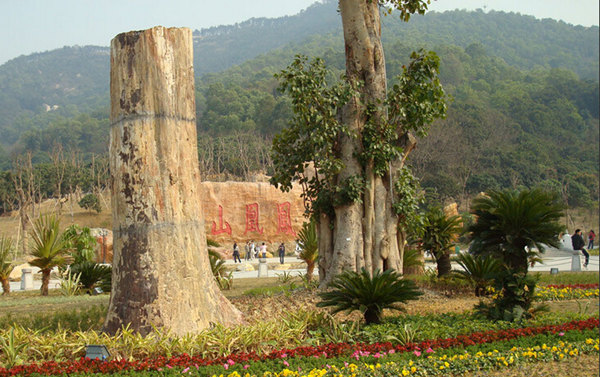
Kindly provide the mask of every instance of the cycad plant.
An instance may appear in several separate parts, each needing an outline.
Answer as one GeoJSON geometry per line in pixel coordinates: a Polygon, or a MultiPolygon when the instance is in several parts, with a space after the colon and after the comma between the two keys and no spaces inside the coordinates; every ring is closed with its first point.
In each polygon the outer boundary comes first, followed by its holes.
{"type": "Polygon", "coordinates": [[[422,294],[412,281],[404,279],[395,270],[387,270],[383,272],[376,270],[371,277],[366,269],[362,267],[361,272],[347,271],[335,277],[330,286],[332,290],[318,294],[323,300],[316,305],[322,307],[333,307],[333,314],[338,312],[359,310],[363,314],[366,324],[377,323],[381,322],[384,309],[393,309],[402,311],[403,307],[397,304],[417,299],[422,294]]]}
{"type": "Polygon", "coordinates": [[[30,265],[40,268],[42,275],[41,295],[45,296],[48,295],[48,288],[51,270],[55,267],[62,267],[68,264],[72,258],[69,254],[69,250],[70,236],[60,232],[60,224],[58,219],[53,215],[41,216],[34,222],[30,235],[31,239],[30,256],[34,258],[29,261],[30,265]]]}
{"type": "Polygon", "coordinates": [[[517,191],[511,190],[493,191],[474,199],[471,209],[476,221],[468,228],[472,240],[471,251],[477,254],[490,254],[501,260],[504,267],[497,283],[501,291],[492,308],[486,311],[492,318],[518,319],[523,315],[527,316],[533,300],[536,280],[528,275],[528,259],[531,255],[530,250],[536,249],[543,254],[545,245],[559,247],[558,235],[564,227],[560,222],[564,207],[557,194],[538,189],[517,191]]]}
{"type": "Polygon", "coordinates": [[[491,256],[474,256],[468,253],[460,253],[457,259],[457,263],[461,266],[463,270],[457,270],[453,272],[457,277],[461,278],[469,282],[474,287],[475,296],[480,297],[483,293],[484,295],[487,288],[492,286],[494,279],[496,279],[502,270],[502,265],[500,261],[491,256]]]}
{"type": "Polygon", "coordinates": [[[71,265],[71,272],[75,275],[79,275],[79,283],[85,292],[92,294],[96,287],[100,287],[104,293],[110,291],[112,272],[112,267],[108,265],[104,265],[90,261],[85,261],[83,262],[71,265]]]}
{"type": "Polygon", "coordinates": [[[310,222],[303,224],[302,228],[298,234],[299,241],[302,243],[302,251],[299,253],[298,258],[304,261],[307,265],[306,279],[309,286],[314,272],[315,265],[318,259],[319,254],[318,251],[318,240],[315,221],[311,220],[310,222]]]}
{"type": "Polygon", "coordinates": [[[8,295],[10,292],[10,288],[9,277],[14,267],[12,263],[14,247],[14,243],[12,239],[3,235],[0,239],[0,282],[2,286],[3,290],[3,295],[8,295]]]}
{"type": "Polygon", "coordinates": [[[461,217],[456,215],[448,217],[440,207],[434,207],[428,211],[424,220],[423,233],[420,239],[421,246],[423,250],[428,251],[432,254],[437,264],[438,278],[451,272],[450,250],[452,246],[456,244],[457,240],[463,229],[462,224],[461,217]]]}
{"type": "Polygon", "coordinates": [[[528,250],[536,249],[543,253],[546,245],[560,247],[558,236],[565,226],[559,223],[564,211],[564,206],[556,194],[538,189],[517,191],[512,190],[498,191],[491,191],[487,195],[478,197],[473,200],[471,210],[476,220],[468,229],[473,242],[471,249],[475,254],[491,253],[503,261],[508,268],[515,272],[527,273],[528,265],[528,250]]]}

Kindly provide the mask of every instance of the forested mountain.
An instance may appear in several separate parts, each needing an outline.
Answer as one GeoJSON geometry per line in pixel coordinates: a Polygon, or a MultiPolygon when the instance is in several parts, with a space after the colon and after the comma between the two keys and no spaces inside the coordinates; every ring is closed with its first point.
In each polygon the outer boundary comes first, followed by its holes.
{"type": "MultiPolygon", "coordinates": [[[[421,140],[410,161],[423,186],[440,199],[463,200],[470,195],[491,188],[541,185],[561,192],[572,205],[588,205],[598,197],[598,119],[599,115],[598,58],[598,27],[587,28],[510,13],[453,11],[412,17],[409,23],[401,23],[395,15],[383,17],[386,63],[391,84],[412,51],[423,47],[435,50],[441,58],[441,79],[451,98],[447,119],[434,124],[428,137],[421,140]]],[[[269,150],[270,138],[285,126],[292,113],[287,99],[279,93],[274,75],[290,63],[296,53],[323,57],[328,66],[338,73],[344,70],[344,50],[336,1],[314,5],[296,16],[274,19],[254,19],[232,26],[223,26],[194,32],[194,41],[200,163],[204,174],[226,174],[243,177],[257,171],[270,172],[269,150]]],[[[66,47],[61,49],[14,59],[0,67],[0,168],[9,169],[15,156],[30,152],[40,180],[44,176],[43,196],[53,196],[58,186],[54,181],[50,156],[59,144],[69,153],[76,152],[79,169],[84,165],[89,169],[91,158],[107,152],[108,132],[108,47],[66,47]]],[[[4,173],[0,178],[0,211],[11,208],[12,183],[10,173],[4,173]]],[[[89,188],[95,178],[78,177],[86,182],[79,185],[89,188]]]]}

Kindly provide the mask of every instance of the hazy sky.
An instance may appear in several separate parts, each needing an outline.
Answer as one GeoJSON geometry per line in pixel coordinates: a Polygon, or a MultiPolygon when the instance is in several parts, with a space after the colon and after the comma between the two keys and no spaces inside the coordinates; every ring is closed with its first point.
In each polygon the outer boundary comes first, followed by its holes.
{"type": "MultiPolygon", "coordinates": [[[[184,26],[197,29],[224,24],[233,24],[254,17],[276,17],[295,14],[317,0],[0,0],[0,64],[19,56],[74,45],[94,45],[107,46],[116,34],[127,31],[145,29],[156,25],[169,26],[184,26]]],[[[544,18],[561,19],[569,23],[587,26],[598,25],[599,11],[599,0],[439,0],[432,2],[430,9],[440,11],[456,9],[475,9],[512,11],[544,18]]]]}

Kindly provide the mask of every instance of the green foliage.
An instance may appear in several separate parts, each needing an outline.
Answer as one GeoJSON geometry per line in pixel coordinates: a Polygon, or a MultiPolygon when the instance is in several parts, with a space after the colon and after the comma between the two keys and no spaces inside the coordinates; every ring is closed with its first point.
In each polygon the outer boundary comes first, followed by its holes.
{"type": "Polygon", "coordinates": [[[460,253],[457,259],[457,263],[462,267],[462,270],[458,270],[452,271],[455,275],[467,281],[473,286],[475,295],[478,297],[486,294],[486,288],[493,286],[494,279],[502,272],[502,265],[500,261],[491,256],[474,256],[468,253],[460,253]]]}
{"type": "Polygon", "coordinates": [[[331,290],[319,294],[322,299],[316,306],[321,307],[333,306],[333,314],[342,311],[350,311],[359,310],[363,315],[367,324],[380,323],[382,318],[383,309],[404,310],[396,303],[405,303],[410,300],[416,300],[421,294],[412,281],[404,279],[396,272],[392,270],[381,271],[377,269],[371,276],[367,270],[362,268],[360,273],[352,271],[346,271],[335,277],[330,286],[331,290]]]}
{"type": "Polygon", "coordinates": [[[424,198],[419,181],[412,173],[409,167],[405,165],[396,173],[396,179],[394,186],[395,199],[392,207],[399,219],[399,221],[407,231],[406,232],[416,236],[421,235],[423,223],[423,216],[420,210],[420,204],[423,202],[424,198]]]}
{"type": "Polygon", "coordinates": [[[319,256],[317,231],[315,221],[311,219],[311,221],[307,223],[303,223],[302,228],[298,234],[298,240],[301,245],[302,249],[297,257],[307,263],[307,271],[306,275],[307,285],[309,286],[312,279],[315,266],[319,256]]]}
{"type": "Polygon", "coordinates": [[[73,264],[77,264],[94,260],[95,254],[95,249],[97,245],[96,239],[91,235],[91,231],[89,227],[80,227],[74,224],[65,229],[64,234],[69,240],[68,248],[71,250],[71,254],[73,258],[73,264]]]}
{"type": "MultiPolygon", "coordinates": [[[[349,99],[354,92],[345,80],[339,80],[330,84],[332,73],[327,70],[322,59],[317,58],[309,62],[307,57],[297,55],[291,65],[276,76],[280,81],[280,90],[290,95],[294,114],[287,128],[283,129],[274,139],[272,153],[274,173],[269,182],[285,191],[289,191],[295,179],[304,187],[303,196],[309,213],[328,213],[332,211],[330,200],[317,200],[324,197],[333,197],[336,190],[334,178],[341,170],[343,166],[341,161],[334,151],[334,146],[341,135],[348,134],[347,127],[338,121],[338,111],[349,99]],[[308,176],[306,170],[311,162],[315,173],[308,176]],[[320,203],[325,208],[320,208],[315,205],[320,203]]],[[[361,186],[353,180],[346,190],[350,199],[355,199],[353,193],[361,186]]]]}
{"type": "Polygon", "coordinates": [[[13,262],[14,254],[14,243],[13,239],[2,235],[0,238],[0,282],[2,285],[3,290],[3,294],[9,294],[10,286],[8,283],[8,279],[11,273],[14,268],[13,262]],[[8,287],[8,291],[6,290],[7,285],[8,287]]]}
{"type": "Polygon", "coordinates": [[[492,320],[501,320],[513,322],[520,322],[524,319],[530,318],[537,309],[532,308],[538,276],[524,273],[513,273],[505,270],[505,273],[499,275],[497,287],[501,289],[500,293],[495,297],[492,303],[488,303],[480,302],[475,308],[476,312],[483,315],[492,320]]]}
{"type": "Polygon", "coordinates": [[[448,217],[440,207],[432,207],[425,216],[423,227],[423,233],[420,238],[420,242],[422,250],[430,252],[435,259],[437,264],[439,277],[449,273],[451,269],[450,264],[450,250],[452,246],[456,244],[459,236],[462,232],[462,222],[461,217],[456,215],[448,217]]]}
{"type": "Polygon", "coordinates": [[[93,210],[99,213],[103,210],[102,209],[99,198],[95,194],[89,193],[84,196],[78,203],[80,207],[90,211],[93,210]]]}
{"type": "Polygon", "coordinates": [[[66,270],[61,273],[60,290],[61,294],[65,296],[74,296],[80,292],[80,275],[72,273],[71,269],[67,268],[66,270]]]}
{"type": "Polygon", "coordinates": [[[559,247],[558,235],[563,231],[564,227],[560,222],[564,207],[555,193],[551,193],[538,189],[517,191],[512,190],[498,191],[492,191],[473,200],[471,211],[476,220],[468,229],[472,240],[471,250],[476,254],[491,253],[501,260],[506,267],[516,272],[527,272],[527,249],[531,250],[536,249],[543,254],[545,245],[559,247]]]}
{"type": "Polygon", "coordinates": [[[85,261],[70,266],[71,272],[79,276],[79,281],[81,286],[86,293],[92,294],[94,289],[97,287],[101,288],[103,292],[110,292],[112,273],[112,267],[109,265],[105,265],[89,261],[85,261]]]}
{"type": "Polygon", "coordinates": [[[559,247],[558,236],[564,227],[559,221],[563,214],[564,205],[560,203],[556,194],[536,189],[519,191],[490,191],[486,196],[480,196],[473,201],[472,212],[476,219],[469,229],[472,239],[471,250],[476,254],[491,254],[502,262],[504,267],[497,280],[497,287],[500,292],[491,305],[481,304],[478,310],[492,318],[503,318],[517,321],[524,317],[529,316],[536,282],[536,278],[527,275],[528,263],[534,248],[543,254],[545,245],[559,247]]]}
{"type": "Polygon", "coordinates": [[[60,224],[58,219],[53,215],[47,215],[41,216],[34,222],[30,232],[31,242],[29,251],[32,258],[29,262],[30,265],[40,268],[42,275],[42,282],[41,291],[42,295],[47,295],[50,271],[55,267],[63,267],[71,261],[69,253],[70,235],[60,232],[60,224]]]}
{"type": "Polygon", "coordinates": [[[403,256],[403,270],[406,273],[407,268],[418,267],[423,268],[425,263],[421,259],[421,253],[417,249],[409,248],[405,248],[403,256]]]}
{"type": "Polygon", "coordinates": [[[208,255],[212,273],[215,278],[218,278],[223,276],[225,272],[225,262],[222,258],[219,253],[209,248],[208,251],[208,255]]]}
{"type": "Polygon", "coordinates": [[[101,296],[89,296],[78,296],[81,300],[82,309],[76,310],[60,310],[50,313],[37,313],[37,312],[26,314],[20,313],[16,315],[10,313],[0,316],[0,328],[20,327],[32,332],[46,333],[66,331],[74,332],[79,331],[101,330],[107,311],[107,306],[103,304],[96,304],[88,301],[98,301],[94,299],[101,296]]]}

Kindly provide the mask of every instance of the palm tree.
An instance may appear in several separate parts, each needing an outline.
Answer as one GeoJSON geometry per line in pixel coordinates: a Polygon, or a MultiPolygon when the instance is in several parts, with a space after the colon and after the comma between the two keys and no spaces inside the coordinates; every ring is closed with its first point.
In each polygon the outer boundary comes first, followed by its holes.
{"type": "Polygon", "coordinates": [[[31,265],[40,268],[42,275],[41,295],[47,296],[51,270],[55,267],[62,267],[68,264],[71,258],[69,254],[69,247],[70,239],[68,234],[60,232],[60,224],[58,219],[53,215],[49,216],[41,216],[33,223],[33,227],[30,234],[32,239],[30,250],[30,255],[34,258],[28,262],[31,265]]]}
{"type": "Polygon", "coordinates": [[[458,238],[462,231],[462,221],[459,215],[447,216],[440,207],[434,207],[427,212],[424,221],[423,234],[420,239],[422,249],[430,252],[436,261],[438,272],[438,277],[448,274],[451,270],[450,255],[450,248],[455,245],[458,238]]]}
{"type": "Polygon", "coordinates": [[[558,236],[563,228],[560,222],[564,208],[557,194],[538,189],[517,191],[512,190],[492,191],[486,195],[474,199],[471,210],[476,220],[469,228],[472,241],[471,251],[476,254],[490,254],[502,262],[503,268],[497,283],[502,292],[494,301],[493,307],[482,304],[481,309],[492,318],[501,318],[511,320],[516,320],[529,315],[529,310],[534,299],[535,279],[528,275],[528,260],[533,256],[531,250],[536,249],[543,254],[546,245],[559,247],[558,236]]]}
{"type": "Polygon", "coordinates": [[[306,278],[308,283],[310,283],[312,278],[316,262],[319,256],[318,249],[318,241],[315,222],[312,220],[308,223],[304,223],[302,228],[298,234],[299,240],[302,244],[303,248],[298,257],[307,263],[307,269],[306,278]]]}
{"type": "Polygon", "coordinates": [[[334,289],[319,294],[323,300],[316,305],[320,307],[333,306],[333,314],[345,310],[349,312],[356,310],[362,311],[366,324],[381,323],[384,308],[402,311],[403,307],[396,304],[417,299],[422,294],[411,280],[405,279],[395,271],[390,269],[383,272],[376,270],[372,275],[363,267],[360,273],[352,271],[346,271],[335,277],[330,286],[334,289]]]}
{"type": "Polygon", "coordinates": [[[10,292],[10,288],[9,277],[14,267],[12,263],[12,256],[14,247],[14,243],[12,239],[4,236],[0,237],[0,280],[3,290],[3,295],[8,295],[10,292]]]}
{"type": "Polygon", "coordinates": [[[556,194],[537,189],[517,192],[513,190],[497,191],[491,191],[486,195],[474,199],[471,210],[476,219],[474,223],[468,228],[472,241],[471,249],[475,254],[492,253],[502,260],[506,267],[514,272],[527,273],[528,265],[528,259],[531,255],[528,250],[536,249],[543,253],[546,245],[560,247],[558,236],[564,227],[560,222],[564,208],[556,194]]]}

